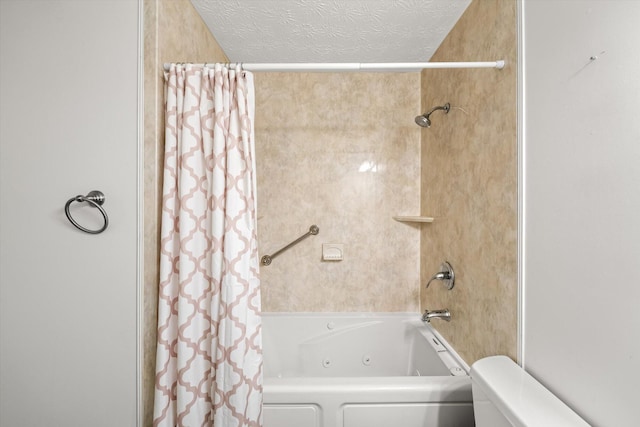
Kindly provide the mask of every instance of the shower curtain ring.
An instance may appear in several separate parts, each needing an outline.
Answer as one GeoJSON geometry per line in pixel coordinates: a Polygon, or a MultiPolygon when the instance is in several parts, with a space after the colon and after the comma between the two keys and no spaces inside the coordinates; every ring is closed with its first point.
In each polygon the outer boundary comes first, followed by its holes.
{"type": "Polygon", "coordinates": [[[78,195],[68,200],[65,205],[65,213],[68,219],[74,226],[80,230],[90,234],[97,234],[101,233],[107,229],[109,222],[107,214],[102,206],[105,201],[105,195],[100,191],[95,190],[88,193],[86,196],[78,195]],[[104,224],[100,229],[94,230],[88,229],[77,223],[70,213],[70,205],[74,202],[87,202],[93,207],[97,208],[103,216],[104,224]]]}

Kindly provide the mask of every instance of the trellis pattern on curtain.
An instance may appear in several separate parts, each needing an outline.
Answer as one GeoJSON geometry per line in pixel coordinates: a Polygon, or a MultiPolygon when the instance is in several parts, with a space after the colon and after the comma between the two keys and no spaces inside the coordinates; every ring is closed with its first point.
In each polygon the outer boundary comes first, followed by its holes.
{"type": "Polygon", "coordinates": [[[251,73],[217,64],[214,68],[190,65],[172,64],[165,76],[166,123],[165,154],[161,231],[161,246],[154,426],[262,426],[262,354],[260,313],[259,266],[256,233],[256,191],[253,122],[254,117],[253,78],[251,73]]]}

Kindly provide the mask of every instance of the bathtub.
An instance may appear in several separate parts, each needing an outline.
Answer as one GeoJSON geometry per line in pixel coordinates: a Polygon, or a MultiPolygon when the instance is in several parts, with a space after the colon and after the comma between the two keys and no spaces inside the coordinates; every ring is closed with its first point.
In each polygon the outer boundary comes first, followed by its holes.
{"type": "Polygon", "coordinates": [[[312,313],[263,313],[264,384],[263,409],[264,427],[461,427],[474,426],[471,387],[468,366],[430,325],[421,321],[418,313],[351,314],[337,313],[326,314],[312,313]]]}

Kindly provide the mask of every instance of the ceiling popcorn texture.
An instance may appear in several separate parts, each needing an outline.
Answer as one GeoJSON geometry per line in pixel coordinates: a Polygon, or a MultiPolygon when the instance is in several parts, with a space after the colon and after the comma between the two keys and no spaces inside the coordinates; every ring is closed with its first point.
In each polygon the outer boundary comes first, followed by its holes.
{"type": "Polygon", "coordinates": [[[236,62],[424,62],[428,61],[472,0],[190,0],[230,60],[236,62]]]}

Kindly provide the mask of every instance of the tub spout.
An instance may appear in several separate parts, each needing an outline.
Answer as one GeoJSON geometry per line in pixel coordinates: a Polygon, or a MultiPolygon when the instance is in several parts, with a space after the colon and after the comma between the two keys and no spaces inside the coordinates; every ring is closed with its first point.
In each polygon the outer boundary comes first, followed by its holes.
{"type": "Polygon", "coordinates": [[[451,320],[451,315],[448,309],[445,309],[441,310],[435,310],[431,311],[426,309],[422,317],[422,321],[424,321],[428,323],[430,323],[431,319],[434,318],[439,318],[448,322],[451,320]]]}

